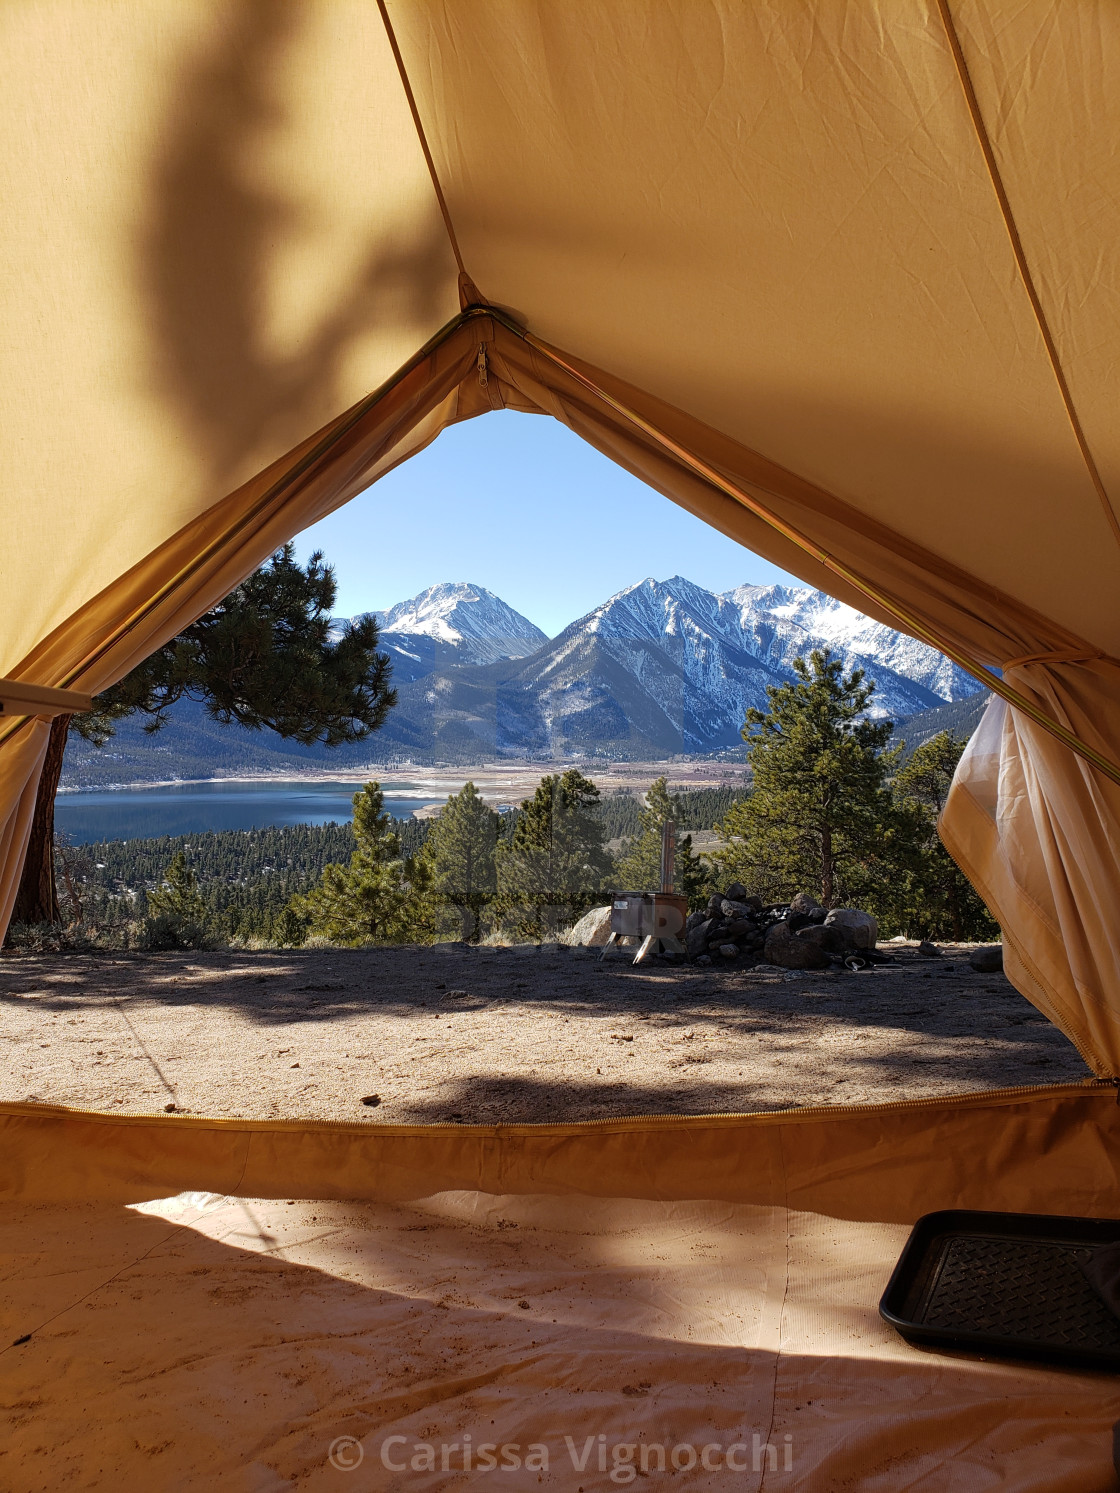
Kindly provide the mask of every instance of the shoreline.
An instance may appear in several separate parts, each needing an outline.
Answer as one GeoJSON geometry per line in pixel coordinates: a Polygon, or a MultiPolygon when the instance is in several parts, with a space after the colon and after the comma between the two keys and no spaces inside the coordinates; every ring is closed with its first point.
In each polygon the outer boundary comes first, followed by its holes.
{"type": "Polygon", "coordinates": [[[140,792],[165,788],[185,789],[222,784],[258,784],[276,787],[331,783],[359,787],[372,780],[382,785],[405,784],[429,791],[418,793],[416,797],[430,797],[444,786],[473,781],[486,798],[484,783],[513,788],[513,784],[530,784],[530,793],[542,777],[576,766],[600,785],[609,788],[629,788],[665,775],[674,790],[717,786],[744,778],[743,763],[702,763],[628,762],[606,763],[599,769],[583,760],[547,762],[486,763],[430,768],[376,766],[325,771],[232,774],[193,779],[181,778],[82,786],[60,785],[58,796],[74,797],[82,794],[140,792]]]}

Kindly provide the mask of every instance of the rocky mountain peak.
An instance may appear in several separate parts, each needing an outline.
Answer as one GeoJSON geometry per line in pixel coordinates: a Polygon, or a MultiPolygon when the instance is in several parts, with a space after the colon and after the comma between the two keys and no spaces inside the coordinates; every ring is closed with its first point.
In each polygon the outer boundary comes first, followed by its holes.
{"type": "Polygon", "coordinates": [[[545,633],[488,589],[466,582],[443,582],[376,615],[382,631],[431,637],[447,643],[485,642],[502,646],[502,651],[487,650],[490,656],[523,657],[548,640],[545,633]]]}

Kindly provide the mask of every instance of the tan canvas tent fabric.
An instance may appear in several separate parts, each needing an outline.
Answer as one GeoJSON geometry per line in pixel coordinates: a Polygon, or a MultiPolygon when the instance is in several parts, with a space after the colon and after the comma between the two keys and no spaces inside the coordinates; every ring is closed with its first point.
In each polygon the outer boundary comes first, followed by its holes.
{"type": "MultiPolygon", "coordinates": [[[[967,0],[553,3],[549,0],[306,0],[152,0],[111,5],[15,0],[0,11],[5,129],[3,456],[0,679],[95,693],[222,596],[283,540],[352,496],[453,422],[503,405],[553,415],[676,501],[775,562],[966,662],[1002,696],[963,762],[943,823],[944,838],[1002,921],[1010,976],[1074,1041],[1099,1075],[1120,1076],[1120,518],[1115,340],[1120,320],[1120,10],[1109,0],[967,0]]],[[[12,906],[48,726],[8,710],[0,719],[0,922],[12,906]]],[[[1115,1199],[1110,1163],[1093,1146],[1103,1198],[1115,1199]]]]}
{"type": "Polygon", "coordinates": [[[1014,1490],[1019,1493],[1107,1493],[1116,1486],[1108,1448],[1117,1403],[1113,1376],[927,1353],[906,1345],[876,1317],[875,1304],[916,1214],[957,1206],[1086,1214],[1116,1213],[1119,1109],[1110,1090],[1074,1086],[858,1109],[533,1126],[371,1126],[107,1116],[13,1104],[0,1113],[6,1205],[0,1212],[3,1329],[32,1340],[0,1355],[10,1427],[0,1453],[5,1488],[142,1486],[155,1491],[210,1485],[235,1490],[337,1487],[346,1468],[361,1488],[609,1488],[633,1479],[611,1470],[646,1456],[641,1487],[774,1490],[1014,1490]],[[546,1447],[548,1470],[462,1468],[465,1436],[476,1446],[546,1447]]]}

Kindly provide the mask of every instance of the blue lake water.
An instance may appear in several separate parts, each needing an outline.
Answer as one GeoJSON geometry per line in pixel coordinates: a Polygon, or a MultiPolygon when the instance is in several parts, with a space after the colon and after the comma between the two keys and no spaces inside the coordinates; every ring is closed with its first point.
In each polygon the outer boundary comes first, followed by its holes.
{"type": "MultiPolygon", "coordinates": [[[[194,783],[168,786],[101,790],[60,794],[56,801],[56,826],[75,843],[142,838],[301,824],[320,825],[330,822],[348,822],[352,817],[352,799],[361,784],[322,781],[287,783],[194,783]]],[[[398,818],[409,818],[417,807],[433,802],[433,795],[405,783],[393,785],[393,793],[385,798],[386,811],[398,818]]]]}

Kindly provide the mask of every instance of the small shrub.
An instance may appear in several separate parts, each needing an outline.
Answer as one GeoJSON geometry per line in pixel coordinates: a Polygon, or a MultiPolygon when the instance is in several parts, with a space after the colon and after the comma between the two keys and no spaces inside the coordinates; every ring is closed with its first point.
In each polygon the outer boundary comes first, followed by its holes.
{"type": "Polygon", "coordinates": [[[5,946],[24,953],[35,954],[74,952],[86,952],[96,946],[96,932],[80,924],[64,925],[60,923],[38,924],[24,924],[12,923],[9,928],[5,946]]]}
{"type": "Polygon", "coordinates": [[[160,912],[146,918],[135,926],[133,945],[138,951],[155,952],[208,949],[214,946],[213,939],[201,923],[172,912],[160,912]]]}
{"type": "Polygon", "coordinates": [[[273,933],[274,942],[281,947],[301,947],[306,943],[308,935],[308,920],[300,916],[292,906],[288,904],[275,921],[273,933]]]}

